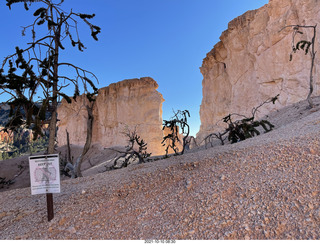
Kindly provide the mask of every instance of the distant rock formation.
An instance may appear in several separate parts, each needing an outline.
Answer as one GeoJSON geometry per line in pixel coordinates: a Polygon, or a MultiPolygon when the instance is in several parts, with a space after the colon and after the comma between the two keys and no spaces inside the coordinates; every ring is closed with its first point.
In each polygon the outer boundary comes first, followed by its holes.
{"type": "Polygon", "coordinates": [[[10,131],[9,133],[4,131],[4,129],[3,131],[4,127],[0,126],[0,143],[13,143],[14,139],[14,133],[10,131]]]}
{"type": "MultiPolygon", "coordinates": [[[[309,79],[311,60],[310,55],[304,55],[303,51],[293,54],[293,61],[289,63],[289,58],[292,48],[292,28],[287,28],[281,31],[283,27],[290,25],[316,25],[320,20],[320,1],[310,0],[270,0],[268,4],[257,10],[249,11],[230,22],[227,30],[221,35],[220,40],[206,56],[200,69],[203,76],[203,98],[200,111],[201,125],[197,138],[202,139],[208,134],[218,129],[216,123],[231,112],[249,116],[253,107],[257,106],[267,99],[280,93],[279,102],[275,105],[270,105],[262,107],[257,115],[261,117],[269,112],[294,103],[307,98],[309,90],[309,79]]],[[[318,52],[315,63],[315,88],[314,95],[319,95],[319,65],[320,61],[318,52]]],[[[296,40],[311,40],[313,34],[311,30],[301,30],[305,33],[296,40]]],[[[317,35],[315,49],[319,51],[320,35],[317,35]]]]}
{"type": "MultiPolygon", "coordinates": [[[[161,94],[157,91],[158,85],[152,78],[145,77],[140,79],[131,79],[112,84],[107,87],[99,89],[99,90],[93,110],[94,119],[93,124],[93,131],[92,144],[97,143],[105,147],[122,146],[128,145],[127,138],[123,133],[128,130],[132,131],[136,129],[137,133],[144,141],[148,143],[148,152],[153,155],[160,155],[164,154],[164,150],[161,144],[163,138],[162,123],[162,104],[164,100],[161,94]]],[[[76,145],[84,145],[86,140],[87,120],[87,111],[85,107],[89,102],[84,94],[70,104],[63,100],[58,110],[58,146],[67,145],[66,130],[70,133],[70,143],[76,145]]]]}

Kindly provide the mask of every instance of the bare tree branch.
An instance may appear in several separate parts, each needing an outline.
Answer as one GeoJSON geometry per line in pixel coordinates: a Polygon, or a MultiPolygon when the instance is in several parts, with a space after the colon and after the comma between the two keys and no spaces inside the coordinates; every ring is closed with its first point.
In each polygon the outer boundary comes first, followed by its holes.
{"type": "Polygon", "coordinates": [[[290,62],[292,59],[292,54],[301,49],[305,50],[305,54],[308,54],[310,46],[312,47],[310,54],[311,56],[311,62],[309,84],[309,92],[307,98],[307,100],[309,104],[309,108],[313,108],[314,106],[311,96],[313,92],[314,88],[314,84],[313,78],[315,57],[317,52],[315,50],[315,46],[316,30],[317,24],[313,26],[301,25],[289,25],[282,28],[279,32],[287,28],[293,28],[292,41],[292,51],[290,55],[290,62]],[[304,34],[299,30],[302,29],[307,29],[312,27],[313,31],[313,36],[311,42],[304,40],[301,41],[296,44],[295,41],[295,36],[298,34],[304,34]]]}

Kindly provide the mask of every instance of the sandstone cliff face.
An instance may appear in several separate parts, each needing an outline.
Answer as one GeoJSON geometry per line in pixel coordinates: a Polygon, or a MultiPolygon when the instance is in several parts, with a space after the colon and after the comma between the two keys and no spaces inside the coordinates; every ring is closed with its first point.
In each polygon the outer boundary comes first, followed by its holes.
{"type": "Polygon", "coordinates": [[[12,143],[14,140],[14,134],[12,133],[8,133],[4,131],[3,132],[4,127],[0,127],[0,143],[12,143]]]}
{"type": "MultiPolygon", "coordinates": [[[[124,134],[128,129],[132,131],[136,129],[137,133],[144,141],[148,143],[148,151],[155,155],[163,154],[163,150],[161,143],[163,137],[162,126],[162,103],[164,100],[161,94],[157,91],[158,85],[152,78],[146,77],[145,78],[126,80],[112,84],[99,90],[93,110],[94,119],[93,124],[93,131],[92,144],[98,143],[104,147],[123,146],[127,146],[127,138],[124,134]]],[[[87,120],[87,112],[85,106],[89,102],[84,95],[76,99],[78,101],[68,105],[64,100],[58,110],[58,119],[60,120],[58,124],[58,142],[59,146],[67,144],[66,135],[66,130],[68,130],[70,137],[70,143],[76,145],[84,145],[86,140],[87,120]]]]}
{"type": "MultiPolygon", "coordinates": [[[[261,108],[257,117],[261,117],[269,112],[307,98],[309,90],[309,79],[311,60],[310,55],[304,55],[303,50],[293,55],[293,61],[289,63],[289,56],[291,52],[292,40],[292,29],[288,28],[280,31],[284,27],[290,25],[316,25],[320,19],[320,1],[314,0],[270,0],[268,4],[257,10],[250,11],[230,22],[227,30],[221,35],[220,40],[206,56],[200,69],[203,76],[203,98],[200,111],[201,125],[197,138],[201,139],[206,135],[218,129],[216,123],[231,112],[249,116],[253,107],[257,106],[270,97],[280,94],[279,102],[261,108]]],[[[319,95],[318,83],[319,73],[319,58],[315,59],[315,88],[314,95],[319,95]]],[[[304,34],[297,36],[297,40],[307,40],[311,41],[313,33],[311,29],[307,30],[301,29],[304,34]]],[[[318,35],[315,42],[315,49],[319,50],[320,36],[318,35]]]]}

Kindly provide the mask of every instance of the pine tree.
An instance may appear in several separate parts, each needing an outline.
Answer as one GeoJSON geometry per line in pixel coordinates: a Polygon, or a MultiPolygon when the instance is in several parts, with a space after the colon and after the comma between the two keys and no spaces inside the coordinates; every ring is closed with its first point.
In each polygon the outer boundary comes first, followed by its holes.
{"type": "Polygon", "coordinates": [[[56,133],[57,113],[56,114],[59,97],[65,98],[69,102],[73,101],[62,90],[69,84],[73,84],[75,89],[74,98],[79,95],[81,84],[85,92],[91,99],[97,91],[93,81],[88,77],[91,76],[97,81],[97,77],[92,73],[71,63],[65,63],[60,61],[60,51],[65,49],[63,43],[69,39],[72,45],[82,51],[86,48],[79,38],[78,21],[81,20],[90,28],[93,39],[98,40],[97,35],[101,32],[101,28],[90,23],[91,19],[96,15],[63,11],[61,7],[63,0],[55,4],[53,0],[40,0],[36,1],[26,0],[7,0],[7,6],[11,9],[12,4],[23,3],[28,12],[30,4],[42,4],[34,13],[35,21],[30,25],[22,29],[23,36],[28,29],[32,34],[32,42],[27,47],[22,49],[17,46],[15,53],[6,57],[0,70],[0,89],[11,96],[8,102],[10,106],[10,119],[6,126],[6,130],[15,130],[22,126],[32,129],[34,134],[34,139],[38,138],[39,135],[43,135],[42,126],[45,122],[49,124],[49,134],[48,153],[53,153],[56,133]],[[61,74],[60,67],[69,67],[75,71],[76,77],[61,74]],[[40,37],[36,37],[41,28],[45,28],[47,35],[40,37]],[[4,76],[4,68],[8,66],[8,73],[4,76]],[[48,122],[46,116],[47,111],[51,114],[48,122]],[[41,101],[35,101],[40,94],[42,97],[41,101]],[[17,71],[21,71],[22,75],[16,75],[17,71]]]}

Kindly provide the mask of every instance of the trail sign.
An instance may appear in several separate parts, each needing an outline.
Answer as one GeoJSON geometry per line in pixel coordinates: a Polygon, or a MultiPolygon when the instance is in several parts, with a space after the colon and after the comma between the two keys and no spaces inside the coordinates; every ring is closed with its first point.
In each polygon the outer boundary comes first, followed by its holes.
{"type": "Polygon", "coordinates": [[[53,155],[30,156],[29,159],[30,174],[31,186],[31,194],[34,195],[38,194],[55,193],[60,193],[60,181],[59,158],[59,154],[51,154],[53,155]]]}
{"type": "Polygon", "coordinates": [[[42,194],[46,194],[47,204],[48,221],[52,220],[54,216],[53,203],[53,193],[60,193],[60,181],[59,158],[59,154],[51,154],[53,155],[30,156],[29,159],[30,176],[31,186],[31,195],[42,194]]]}

